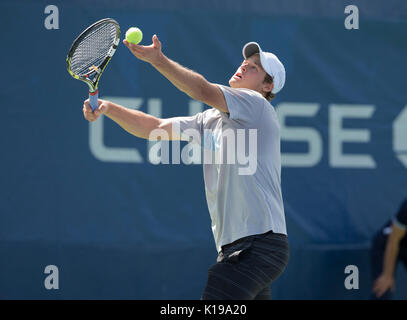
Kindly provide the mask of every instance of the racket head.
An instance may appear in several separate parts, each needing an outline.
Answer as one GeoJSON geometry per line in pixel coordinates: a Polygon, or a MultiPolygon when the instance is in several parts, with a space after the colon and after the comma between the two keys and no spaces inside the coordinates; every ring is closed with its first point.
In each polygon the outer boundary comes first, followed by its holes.
{"type": "Polygon", "coordinates": [[[109,18],[105,18],[94,23],[81,33],[74,41],[70,49],[66,59],[67,69],[71,76],[88,84],[90,92],[96,92],[100,78],[105,68],[117,49],[120,39],[120,28],[118,23],[113,19],[109,18]]]}

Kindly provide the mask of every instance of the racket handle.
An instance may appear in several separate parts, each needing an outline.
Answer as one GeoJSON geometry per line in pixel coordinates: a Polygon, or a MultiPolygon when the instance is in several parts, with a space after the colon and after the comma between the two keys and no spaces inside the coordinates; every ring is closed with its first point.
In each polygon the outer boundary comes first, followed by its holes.
{"type": "Polygon", "coordinates": [[[96,92],[89,92],[89,102],[93,112],[94,111],[98,108],[98,90],[94,91],[96,92]]]}

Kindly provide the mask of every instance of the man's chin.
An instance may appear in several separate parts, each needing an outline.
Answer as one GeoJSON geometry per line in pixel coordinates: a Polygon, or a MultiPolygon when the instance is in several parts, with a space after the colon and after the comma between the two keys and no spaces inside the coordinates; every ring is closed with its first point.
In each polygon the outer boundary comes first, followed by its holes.
{"type": "Polygon", "coordinates": [[[229,86],[232,88],[240,88],[241,86],[240,87],[239,82],[234,79],[233,80],[233,76],[229,81],[229,86]]]}

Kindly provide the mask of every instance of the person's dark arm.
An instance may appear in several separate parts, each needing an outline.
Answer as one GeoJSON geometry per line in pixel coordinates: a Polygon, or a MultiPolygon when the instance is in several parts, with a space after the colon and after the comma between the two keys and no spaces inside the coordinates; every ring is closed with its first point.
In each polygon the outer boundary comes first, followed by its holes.
{"type": "Polygon", "coordinates": [[[383,262],[383,269],[382,274],[378,277],[374,283],[373,287],[373,291],[376,295],[378,297],[382,296],[388,289],[394,290],[395,286],[395,281],[394,277],[397,258],[399,251],[399,246],[400,240],[406,235],[406,230],[393,223],[391,232],[388,237],[386,245],[384,257],[383,262]]]}

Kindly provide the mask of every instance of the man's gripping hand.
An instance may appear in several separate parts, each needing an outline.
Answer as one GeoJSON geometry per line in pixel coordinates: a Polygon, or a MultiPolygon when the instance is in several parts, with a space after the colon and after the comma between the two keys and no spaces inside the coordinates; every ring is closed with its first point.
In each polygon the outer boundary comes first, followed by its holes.
{"type": "Polygon", "coordinates": [[[153,65],[158,63],[161,57],[162,57],[162,53],[161,49],[162,47],[161,43],[156,35],[155,34],[152,38],[152,44],[148,46],[145,46],[133,44],[128,42],[127,40],[123,40],[123,43],[128,47],[132,54],[136,56],[139,59],[147,62],[153,65]]]}
{"type": "Polygon", "coordinates": [[[90,122],[96,121],[100,116],[100,115],[105,113],[108,111],[109,105],[108,101],[98,99],[98,108],[94,111],[92,111],[89,101],[89,99],[87,99],[86,101],[85,99],[83,106],[83,110],[84,118],[90,122]]]}

